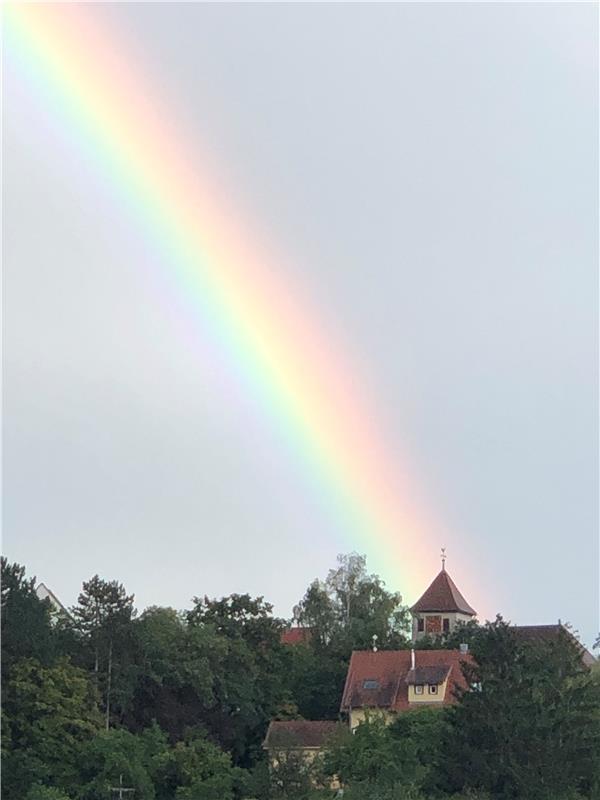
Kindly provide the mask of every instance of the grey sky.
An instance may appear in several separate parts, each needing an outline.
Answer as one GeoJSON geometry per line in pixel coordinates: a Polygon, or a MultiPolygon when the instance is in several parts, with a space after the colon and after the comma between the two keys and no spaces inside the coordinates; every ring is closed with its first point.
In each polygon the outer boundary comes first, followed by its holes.
{"type": "MultiPolygon", "coordinates": [[[[409,456],[416,480],[443,523],[427,568],[436,573],[440,545],[449,547],[449,570],[472,603],[525,624],[572,620],[589,644],[598,629],[598,9],[591,4],[215,5],[130,4],[101,8],[143,54],[164,97],[219,165],[225,188],[248,209],[261,237],[274,241],[348,350],[378,401],[391,450],[409,456]],[[470,598],[468,586],[487,586],[486,598],[470,598]]],[[[67,605],[74,602],[81,582],[95,572],[124,582],[139,604],[186,605],[193,594],[261,593],[286,616],[312,578],[325,572],[353,544],[334,528],[285,449],[239,394],[222,390],[230,379],[211,348],[177,310],[177,297],[160,301],[149,252],[60,125],[54,126],[8,64],[4,85],[4,261],[5,267],[4,552],[39,576],[67,605]]]]}

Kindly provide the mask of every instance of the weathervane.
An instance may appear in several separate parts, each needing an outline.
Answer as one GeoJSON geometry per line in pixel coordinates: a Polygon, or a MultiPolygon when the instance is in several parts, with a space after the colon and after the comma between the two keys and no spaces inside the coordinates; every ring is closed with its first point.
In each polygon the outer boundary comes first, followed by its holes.
{"type": "Polygon", "coordinates": [[[442,546],[441,551],[442,571],[445,571],[446,553],[446,548],[442,546]]]}

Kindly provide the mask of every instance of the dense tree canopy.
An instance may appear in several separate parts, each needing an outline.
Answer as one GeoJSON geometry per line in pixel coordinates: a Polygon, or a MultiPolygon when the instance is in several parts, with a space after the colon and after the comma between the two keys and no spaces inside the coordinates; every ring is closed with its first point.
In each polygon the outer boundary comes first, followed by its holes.
{"type": "Polygon", "coordinates": [[[344,680],[352,649],[409,647],[409,614],[398,593],[388,592],[378,576],[369,574],[362,555],[341,556],[325,579],[312,582],[294,613],[306,632],[295,645],[282,645],[282,633],[289,623],[274,616],[269,602],[243,594],[214,599],[199,595],[187,611],[152,606],[137,616],[133,596],[117,581],[93,577],[85,582],[72,613],[53,613],[47,600],[41,603],[23,567],[2,560],[2,784],[6,800],[106,800],[120,783],[135,791],[134,800],[324,800],[335,795],[335,780],[342,782],[345,800],[415,800],[465,797],[495,800],[569,800],[600,797],[600,672],[584,669],[572,638],[566,634],[548,645],[525,645],[501,619],[482,627],[472,622],[439,639],[419,642],[420,647],[452,647],[467,641],[475,660],[466,675],[470,688],[452,708],[405,712],[387,727],[375,713],[351,735],[347,729],[330,741],[323,755],[310,764],[290,750],[270,766],[261,745],[270,719],[337,719],[344,680]]]}

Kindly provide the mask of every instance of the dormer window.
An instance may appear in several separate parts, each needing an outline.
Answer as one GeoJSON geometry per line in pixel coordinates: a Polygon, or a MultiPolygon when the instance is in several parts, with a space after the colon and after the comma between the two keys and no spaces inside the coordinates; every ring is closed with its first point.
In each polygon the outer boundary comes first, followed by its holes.
{"type": "Polygon", "coordinates": [[[415,685],[415,694],[421,695],[422,693],[423,695],[424,686],[420,684],[416,684],[418,685],[415,685]]]}
{"type": "Polygon", "coordinates": [[[429,694],[437,694],[438,692],[438,687],[436,684],[432,684],[430,685],[429,686],[429,694]]]}

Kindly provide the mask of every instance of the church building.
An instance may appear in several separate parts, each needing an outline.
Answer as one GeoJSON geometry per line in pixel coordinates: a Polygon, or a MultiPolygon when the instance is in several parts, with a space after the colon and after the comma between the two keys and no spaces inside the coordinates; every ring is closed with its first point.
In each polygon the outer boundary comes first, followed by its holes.
{"type": "Polygon", "coordinates": [[[412,606],[411,611],[413,618],[413,642],[428,635],[437,636],[450,633],[459,622],[468,622],[476,617],[476,611],[470,606],[457,587],[445,568],[445,556],[442,550],[442,569],[417,602],[412,606]]]}
{"type": "MultiPolygon", "coordinates": [[[[371,650],[352,651],[340,707],[340,718],[353,731],[365,720],[375,715],[390,723],[401,713],[426,706],[440,708],[457,703],[457,696],[468,688],[462,666],[474,662],[467,645],[461,643],[458,649],[430,649],[378,650],[375,645],[371,650]]],[[[466,623],[476,618],[476,611],[471,607],[446,570],[446,550],[442,550],[442,569],[411,609],[413,620],[412,639],[414,645],[425,636],[442,637],[451,633],[459,623],[466,623]]],[[[272,762],[280,759],[284,740],[289,741],[290,750],[299,751],[309,760],[325,746],[325,740],[337,725],[328,721],[272,722],[264,747],[269,751],[272,762]]],[[[526,644],[545,644],[557,641],[561,635],[568,635],[579,647],[583,664],[589,668],[597,662],[560,621],[558,625],[511,626],[516,642],[526,644]]],[[[281,637],[284,644],[308,644],[312,638],[310,629],[292,628],[281,637]]]]}

